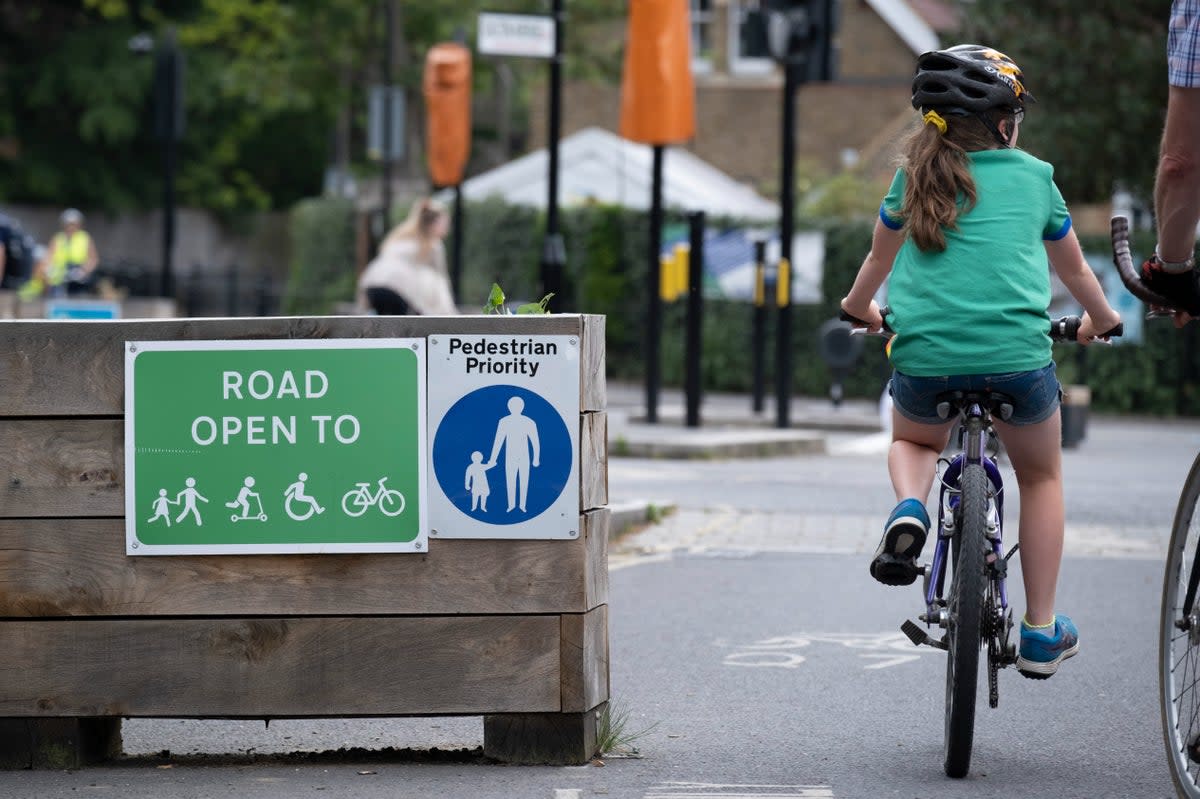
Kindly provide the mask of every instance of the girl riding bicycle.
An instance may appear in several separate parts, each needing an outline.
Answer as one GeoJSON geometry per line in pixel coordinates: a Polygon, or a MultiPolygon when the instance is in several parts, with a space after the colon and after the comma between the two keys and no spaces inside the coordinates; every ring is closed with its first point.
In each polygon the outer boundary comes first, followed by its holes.
{"type": "Polygon", "coordinates": [[[912,88],[912,104],[922,115],[922,125],[909,137],[892,185],[881,205],[870,250],[841,308],[877,333],[884,321],[873,297],[888,276],[888,323],[897,334],[891,343],[893,422],[888,464],[897,500],[869,569],[875,579],[889,585],[910,585],[918,575],[917,561],[931,525],[925,504],[953,424],[938,417],[935,396],[950,390],[994,391],[1015,398],[1012,417],[993,423],[1016,474],[1021,499],[1019,535],[1027,609],[1022,622],[1018,669],[1027,677],[1046,678],[1078,650],[1078,632],[1069,618],[1053,610],[1064,532],[1061,450],[1060,391],[1048,337],[1050,289],[1047,256],[1063,284],[1086,311],[1077,339],[1085,345],[1120,323],[1084,257],[1062,197],[1053,180],[1053,167],[1015,148],[1027,101],[1033,101],[1017,65],[1003,53],[978,45],[960,45],[920,55],[912,88]]]}

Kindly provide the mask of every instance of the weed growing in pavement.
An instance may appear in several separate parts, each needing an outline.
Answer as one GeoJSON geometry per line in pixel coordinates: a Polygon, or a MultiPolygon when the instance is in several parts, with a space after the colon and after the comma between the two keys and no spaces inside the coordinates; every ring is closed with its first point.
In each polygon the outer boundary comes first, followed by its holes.
{"type": "Polygon", "coordinates": [[[617,708],[615,702],[611,699],[605,704],[598,721],[597,738],[598,750],[601,755],[611,757],[640,757],[640,752],[631,744],[658,726],[658,722],[640,730],[634,731],[629,728],[630,716],[629,711],[617,708]]]}

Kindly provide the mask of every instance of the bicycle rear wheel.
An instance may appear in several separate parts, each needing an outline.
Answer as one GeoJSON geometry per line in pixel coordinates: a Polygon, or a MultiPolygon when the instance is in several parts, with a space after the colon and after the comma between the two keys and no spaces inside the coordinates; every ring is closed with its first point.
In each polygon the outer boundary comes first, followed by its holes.
{"type": "Polygon", "coordinates": [[[968,773],[972,751],[981,635],[982,605],[986,582],[984,556],[988,479],[982,464],[966,464],[960,477],[961,497],[960,505],[961,519],[952,545],[955,549],[954,568],[948,601],[949,625],[946,636],[948,647],[946,686],[944,745],[944,770],[949,777],[960,778],[968,773]]]}
{"type": "Polygon", "coordinates": [[[1159,668],[1160,701],[1164,738],[1173,779],[1181,796],[1200,797],[1200,660],[1200,615],[1196,607],[1197,583],[1200,579],[1200,547],[1200,520],[1195,512],[1200,496],[1200,456],[1197,456],[1182,489],[1174,521],[1165,571],[1160,625],[1159,668]]]}

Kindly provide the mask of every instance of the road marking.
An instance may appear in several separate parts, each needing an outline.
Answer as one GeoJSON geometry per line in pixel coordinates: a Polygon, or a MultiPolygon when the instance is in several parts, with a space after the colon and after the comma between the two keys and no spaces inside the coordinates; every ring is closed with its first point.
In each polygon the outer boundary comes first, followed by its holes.
{"type": "Polygon", "coordinates": [[[571,789],[555,789],[554,799],[582,799],[582,789],[569,788],[571,789]]]}
{"type": "Polygon", "coordinates": [[[723,664],[729,666],[786,668],[793,669],[804,663],[811,654],[811,644],[832,644],[858,651],[859,658],[877,661],[864,665],[864,669],[883,669],[918,660],[921,655],[940,651],[932,649],[917,649],[903,633],[882,633],[866,634],[844,633],[798,633],[768,638],[752,643],[739,645],[723,659],[723,664]],[[800,654],[797,650],[805,650],[807,655],[800,654]]]}
{"type": "Polygon", "coordinates": [[[717,797],[724,799],[835,799],[830,785],[764,785],[742,784],[717,784],[682,782],[670,782],[650,788],[643,799],[713,799],[717,797]]]}

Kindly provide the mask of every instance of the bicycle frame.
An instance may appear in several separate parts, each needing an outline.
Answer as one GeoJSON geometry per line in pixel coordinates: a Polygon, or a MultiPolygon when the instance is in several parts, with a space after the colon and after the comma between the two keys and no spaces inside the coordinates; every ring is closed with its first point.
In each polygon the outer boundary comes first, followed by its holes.
{"type": "MultiPolygon", "coordinates": [[[[941,476],[941,487],[939,495],[938,534],[931,562],[926,572],[925,599],[927,610],[924,620],[928,623],[942,623],[941,613],[946,604],[942,596],[950,543],[957,531],[953,515],[960,497],[959,480],[964,463],[982,463],[994,491],[994,519],[989,519],[989,534],[994,520],[995,533],[989,536],[992,553],[998,562],[1003,559],[1003,483],[997,463],[985,453],[984,443],[991,426],[990,412],[978,402],[972,402],[961,409],[960,418],[962,424],[960,453],[950,460],[941,476]]],[[[1001,611],[1006,612],[1009,608],[1005,575],[1000,575],[997,579],[1001,611]]]]}

